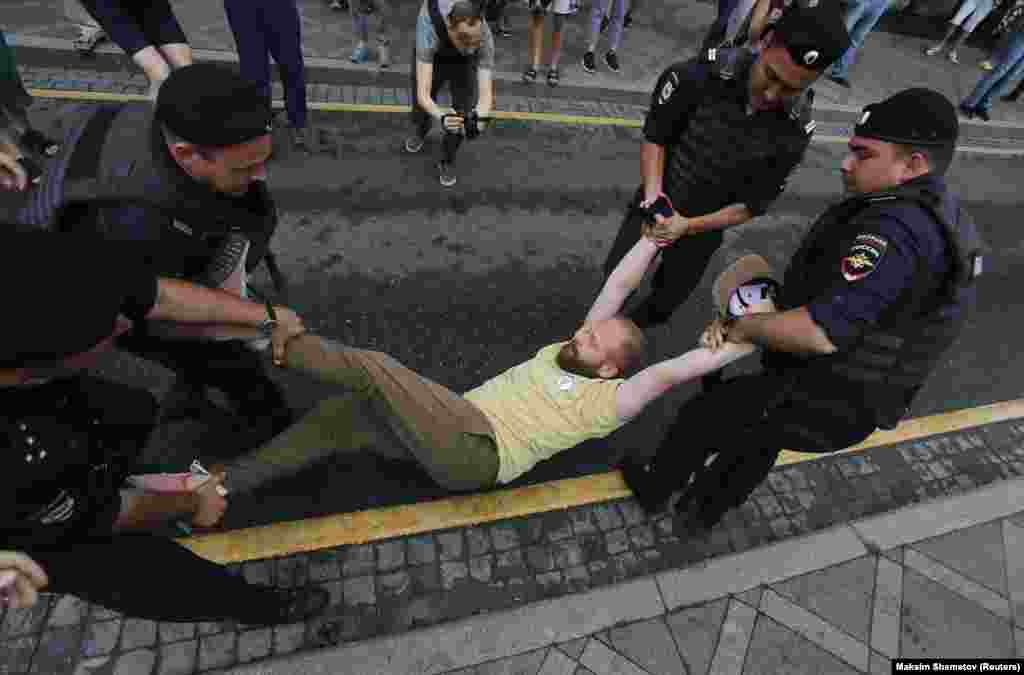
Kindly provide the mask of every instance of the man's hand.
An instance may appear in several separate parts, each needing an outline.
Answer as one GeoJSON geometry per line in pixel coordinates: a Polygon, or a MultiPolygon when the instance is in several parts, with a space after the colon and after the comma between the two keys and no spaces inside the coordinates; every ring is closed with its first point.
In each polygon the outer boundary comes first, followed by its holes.
{"type": "Polygon", "coordinates": [[[193,524],[200,527],[213,527],[222,519],[227,507],[227,499],[220,493],[224,490],[218,490],[222,485],[225,475],[222,471],[211,476],[211,478],[194,491],[198,499],[198,507],[192,519],[193,524]]]}
{"type": "Polygon", "coordinates": [[[717,317],[706,328],[702,334],[699,341],[700,346],[713,352],[717,351],[723,346],[726,341],[729,328],[727,320],[717,317]]]}
{"type": "Polygon", "coordinates": [[[38,591],[46,587],[49,581],[43,569],[33,560],[22,553],[9,551],[0,551],[0,606],[7,605],[14,609],[23,609],[34,606],[38,600],[38,591]]]}
{"type": "Polygon", "coordinates": [[[288,342],[293,338],[306,332],[305,328],[301,319],[296,313],[289,309],[281,307],[274,307],[278,323],[271,335],[272,351],[274,365],[280,367],[284,365],[286,348],[288,342]]]}
{"type": "Polygon", "coordinates": [[[441,117],[443,130],[448,133],[464,133],[464,118],[453,109],[448,109],[441,117]]]}
{"type": "Polygon", "coordinates": [[[647,225],[645,234],[654,241],[658,246],[663,248],[672,244],[689,230],[689,224],[688,220],[677,212],[674,212],[672,218],[667,218],[659,214],[654,214],[654,222],[647,225]]]}
{"type": "Polygon", "coordinates": [[[0,151],[0,189],[10,191],[24,191],[28,185],[28,175],[25,169],[15,157],[7,152],[0,151]]]}

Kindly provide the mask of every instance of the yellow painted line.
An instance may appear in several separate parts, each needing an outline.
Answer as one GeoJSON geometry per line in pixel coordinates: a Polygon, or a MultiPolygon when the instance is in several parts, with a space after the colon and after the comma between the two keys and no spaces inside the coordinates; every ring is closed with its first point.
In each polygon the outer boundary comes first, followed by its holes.
{"type": "MultiPolygon", "coordinates": [[[[619,499],[631,496],[618,470],[513,489],[496,490],[488,493],[455,496],[428,502],[334,515],[191,537],[179,541],[201,556],[220,563],[230,563],[288,555],[353,544],[362,544],[375,541],[491,522],[619,499]]],[[[863,443],[836,454],[857,453],[870,448],[962,430],[996,422],[1024,418],[1024,398],[1010,401],[907,420],[894,430],[877,432],[863,443]]],[[[776,465],[787,465],[816,459],[827,455],[783,451],[776,465]]]]}

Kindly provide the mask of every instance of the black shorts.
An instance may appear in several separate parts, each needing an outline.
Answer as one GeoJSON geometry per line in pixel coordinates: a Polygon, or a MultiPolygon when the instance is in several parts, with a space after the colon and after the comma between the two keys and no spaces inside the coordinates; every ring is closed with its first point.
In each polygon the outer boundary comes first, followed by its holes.
{"type": "Polygon", "coordinates": [[[111,40],[129,54],[133,55],[144,48],[172,44],[187,44],[187,39],[171,8],[168,0],[148,0],[144,2],[137,0],[80,0],[87,10],[108,34],[111,40]]]}

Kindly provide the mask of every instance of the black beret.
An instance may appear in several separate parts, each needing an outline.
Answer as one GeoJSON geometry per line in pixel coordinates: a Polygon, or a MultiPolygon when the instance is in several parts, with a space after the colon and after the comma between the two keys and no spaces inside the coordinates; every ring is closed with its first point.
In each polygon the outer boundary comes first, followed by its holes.
{"type": "Polygon", "coordinates": [[[204,146],[223,147],[246,142],[270,133],[272,129],[272,116],[268,101],[255,86],[227,67],[210,63],[198,63],[173,71],[160,88],[156,104],[155,118],[175,134],[189,142],[204,146]]]}
{"type": "Polygon", "coordinates": [[[942,93],[926,88],[910,88],[902,91],[883,101],[866,106],[854,131],[856,135],[900,144],[946,146],[955,145],[959,131],[959,121],[955,107],[942,93]]]}
{"type": "Polygon", "coordinates": [[[840,3],[835,0],[820,0],[816,3],[812,0],[804,4],[795,1],[772,28],[774,38],[785,47],[797,65],[816,71],[824,71],[850,47],[851,41],[844,21],[840,3]]]}
{"type": "Polygon", "coordinates": [[[42,231],[17,231],[5,224],[0,240],[0,286],[3,290],[3,307],[10,318],[0,338],[0,367],[17,367],[33,361],[49,362],[87,351],[112,334],[124,299],[123,278],[107,269],[98,266],[93,254],[98,242],[83,235],[42,231]]]}

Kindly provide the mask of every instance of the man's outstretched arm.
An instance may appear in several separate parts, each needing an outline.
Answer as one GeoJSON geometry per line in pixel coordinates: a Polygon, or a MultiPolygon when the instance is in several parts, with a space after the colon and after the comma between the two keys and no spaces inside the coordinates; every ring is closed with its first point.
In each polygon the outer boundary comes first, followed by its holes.
{"type": "Polygon", "coordinates": [[[715,351],[703,347],[692,350],[677,357],[652,365],[624,381],[616,390],[616,413],[620,421],[627,421],[639,414],[648,404],[676,385],[689,381],[720,369],[727,365],[756,351],[756,347],[751,344],[738,344],[729,342],[715,351]]]}
{"type": "Polygon", "coordinates": [[[623,258],[609,276],[584,320],[585,324],[610,318],[619,313],[626,300],[639,286],[660,249],[654,241],[643,236],[623,258]]]}

